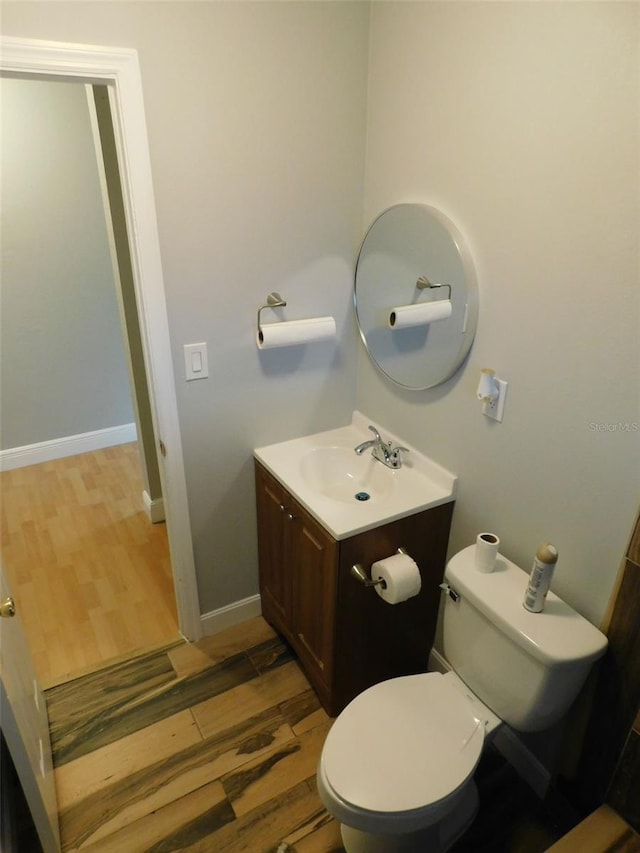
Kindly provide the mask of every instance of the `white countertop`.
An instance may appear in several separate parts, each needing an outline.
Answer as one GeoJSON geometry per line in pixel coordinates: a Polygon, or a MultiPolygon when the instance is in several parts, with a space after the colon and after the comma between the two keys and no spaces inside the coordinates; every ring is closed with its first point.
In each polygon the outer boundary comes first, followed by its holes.
{"type": "Polygon", "coordinates": [[[385,429],[358,412],[354,412],[351,425],[255,449],[254,456],[337,541],[381,525],[454,500],[456,491],[457,477],[385,429]],[[368,429],[369,423],[376,427],[384,440],[409,448],[409,453],[403,454],[403,467],[393,470],[373,458],[369,449],[360,456],[354,453],[355,446],[374,437],[368,429]],[[361,491],[371,495],[367,500],[359,500],[354,496],[361,491]]]}

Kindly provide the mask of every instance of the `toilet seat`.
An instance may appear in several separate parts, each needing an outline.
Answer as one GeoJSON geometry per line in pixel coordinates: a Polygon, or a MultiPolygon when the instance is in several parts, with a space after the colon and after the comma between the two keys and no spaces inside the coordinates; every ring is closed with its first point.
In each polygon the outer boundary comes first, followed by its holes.
{"type": "Polygon", "coordinates": [[[469,702],[441,673],[428,673],[391,679],[373,686],[355,698],[336,719],[326,739],[322,754],[320,771],[325,783],[346,808],[359,812],[377,813],[380,817],[417,810],[431,813],[456,795],[473,773],[483,750],[484,722],[474,715],[469,702]]]}

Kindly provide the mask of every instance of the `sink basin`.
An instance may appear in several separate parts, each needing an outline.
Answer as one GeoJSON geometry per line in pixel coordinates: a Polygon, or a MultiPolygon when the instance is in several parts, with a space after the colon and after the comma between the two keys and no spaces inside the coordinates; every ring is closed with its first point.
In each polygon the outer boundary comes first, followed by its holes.
{"type": "Polygon", "coordinates": [[[350,448],[335,446],[313,448],[301,460],[301,474],[308,486],[329,498],[346,503],[373,501],[380,502],[390,498],[395,488],[394,471],[375,460],[369,452],[359,456],[350,448]]]}
{"type": "Polygon", "coordinates": [[[359,412],[354,412],[351,425],[254,449],[254,456],[337,541],[421,511],[454,500],[457,477],[395,435],[359,412]],[[372,423],[386,440],[409,448],[410,452],[403,455],[402,468],[392,470],[373,458],[369,449],[361,455],[354,454],[354,447],[372,437],[367,428],[372,423]]]}

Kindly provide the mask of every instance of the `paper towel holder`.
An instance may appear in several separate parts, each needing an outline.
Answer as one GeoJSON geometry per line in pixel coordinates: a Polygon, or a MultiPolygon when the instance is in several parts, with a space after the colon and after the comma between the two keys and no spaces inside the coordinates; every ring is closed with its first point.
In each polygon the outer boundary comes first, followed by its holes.
{"type": "MultiPolygon", "coordinates": [[[[374,587],[379,584],[384,590],[386,587],[386,581],[382,578],[375,580],[368,576],[360,563],[352,565],[351,570],[352,577],[353,576],[366,587],[374,587]]],[[[406,555],[407,553],[406,549],[402,547],[399,547],[396,553],[406,555]]]]}
{"type": "Polygon", "coordinates": [[[451,300],[452,292],[452,285],[445,283],[433,283],[429,281],[426,277],[421,275],[418,278],[416,282],[416,288],[420,290],[437,288],[444,287],[448,288],[449,292],[447,299],[451,300]]]}
{"type": "Polygon", "coordinates": [[[415,289],[419,292],[433,289],[448,288],[448,296],[443,300],[432,299],[425,302],[415,301],[408,305],[401,305],[393,308],[388,316],[388,327],[392,329],[404,329],[427,325],[438,320],[448,319],[453,312],[452,297],[452,286],[447,283],[432,283],[425,275],[420,275],[416,281],[415,289]],[[439,307],[443,313],[429,313],[433,308],[437,312],[439,307]]]}
{"type": "Polygon", "coordinates": [[[446,381],[460,369],[470,350],[476,332],[478,313],[478,285],[472,258],[462,234],[454,223],[442,212],[430,205],[419,203],[402,203],[387,208],[373,221],[362,242],[356,265],[353,296],[357,325],[362,343],[373,364],[390,381],[406,389],[420,391],[432,388],[446,381]],[[437,306],[446,301],[430,288],[431,283],[447,285],[442,297],[449,295],[450,313],[444,322],[426,322],[399,325],[388,322],[391,307],[437,306]],[[426,292],[427,298],[416,298],[426,292]],[[404,330],[398,335],[396,328],[404,330]]]}
{"type": "Polygon", "coordinates": [[[260,338],[261,332],[261,312],[266,308],[286,307],[287,303],[277,292],[271,292],[267,297],[266,303],[260,306],[257,313],[257,328],[258,338],[260,338]]]}

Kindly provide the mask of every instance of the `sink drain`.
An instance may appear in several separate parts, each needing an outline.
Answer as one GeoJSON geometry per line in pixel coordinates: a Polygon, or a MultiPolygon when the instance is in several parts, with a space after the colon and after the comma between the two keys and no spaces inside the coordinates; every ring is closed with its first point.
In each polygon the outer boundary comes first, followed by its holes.
{"type": "Polygon", "coordinates": [[[366,501],[370,499],[370,494],[366,492],[362,491],[355,494],[355,496],[356,500],[361,501],[366,501]]]}

